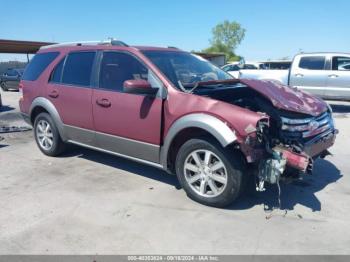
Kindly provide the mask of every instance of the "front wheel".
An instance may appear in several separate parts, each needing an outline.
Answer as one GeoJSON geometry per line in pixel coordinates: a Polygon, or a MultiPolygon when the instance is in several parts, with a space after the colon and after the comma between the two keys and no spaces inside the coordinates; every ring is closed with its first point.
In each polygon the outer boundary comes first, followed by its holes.
{"type": "Polygon", "coordinates": [[[178,153],[176,160],[176,173],[179,180],[185,191],[190,198],[202,204],[217,207],[224,207],[231,203],[238,197],[242,190],[243,186],[243,176],[244,164],[240,156],[223,148],[214,140],[191,139],[182,145],[178,153]]]}

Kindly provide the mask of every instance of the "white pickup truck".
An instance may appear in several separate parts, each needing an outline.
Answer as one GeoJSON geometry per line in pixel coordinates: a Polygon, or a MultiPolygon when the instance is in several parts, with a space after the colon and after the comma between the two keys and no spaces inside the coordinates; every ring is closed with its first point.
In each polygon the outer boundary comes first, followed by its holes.
{"type": "Polygon", "coordinates": [[[339,99],[350,100],[350,54],[344,53],[303,53],[295,56],[289,70],[264,70],[260,69],[256,70],[240,70],[239,78],[250,78],[262,80],[269,80],[278,81],[286,85],[293,86],[324,98],[331,99],[339,99]]]}

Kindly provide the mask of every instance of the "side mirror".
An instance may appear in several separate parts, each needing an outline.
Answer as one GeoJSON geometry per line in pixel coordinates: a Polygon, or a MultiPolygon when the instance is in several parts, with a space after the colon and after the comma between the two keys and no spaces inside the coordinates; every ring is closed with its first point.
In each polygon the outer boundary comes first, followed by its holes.
{"type": "Polygon", "coordinates": [[[123,84],[123,89],[125,93],[140,94],[154,95],[158,92],[158,88],[152,88],[151,84],[148,81],[144,80],[126,80],[123,84]]]}

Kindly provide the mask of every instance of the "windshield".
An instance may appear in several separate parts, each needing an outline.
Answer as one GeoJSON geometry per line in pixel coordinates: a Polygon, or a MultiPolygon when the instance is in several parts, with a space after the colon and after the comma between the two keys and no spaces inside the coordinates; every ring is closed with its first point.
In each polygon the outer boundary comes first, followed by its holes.
{"type": "Polygon", "coordinates": [[[185,88],[191,88],[195,86],[197,82],[202,82],[216,80],[223,80],[232,79],[233,77],[219,68],[215,66],[206,60],[198,56],[185,52],[163,51],[143,51],[143,54],[149,58],[162,72],[176,87],[180,89],[185,88]]]}

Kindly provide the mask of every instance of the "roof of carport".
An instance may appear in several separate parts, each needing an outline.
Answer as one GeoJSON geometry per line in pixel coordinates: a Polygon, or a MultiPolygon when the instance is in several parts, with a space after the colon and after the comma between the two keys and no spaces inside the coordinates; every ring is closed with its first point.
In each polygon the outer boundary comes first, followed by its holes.
{"type": "Polygon", "coordinates": [[[40,48],[40,47],[53,44],[55,43],[45,42],[25,41],[14,40],[10,40],[0,39],[0,53],[15,53],[32,54],[36,53],[40,48]]]}

